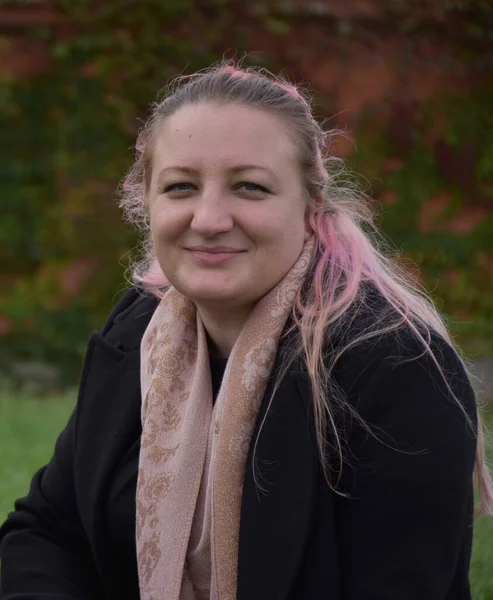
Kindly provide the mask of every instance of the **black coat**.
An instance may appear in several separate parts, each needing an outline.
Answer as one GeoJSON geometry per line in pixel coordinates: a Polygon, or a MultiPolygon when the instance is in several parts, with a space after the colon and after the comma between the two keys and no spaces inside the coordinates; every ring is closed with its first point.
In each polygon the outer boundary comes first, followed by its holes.
{"type": "MultiPolygon", "coordinates": [[[[351,404],[375,430],[378,440],[352,418],[339,421],[347,460],[340,487],[351,495],[345,498],[332,492],[322,476],[314,436],[308,376],[301,369],[290,371],[276,394],[260,436],[257,455],[267,493],[259,493],[253,481],[250,455],[246,472],[240,524],[238,600],[455,600],[469,598],[468,572],[471,548],[473,509],[472,477],[476,440],[459,406],[452,400],[435,366],[408,334],[399,338],[389,335],[348,352],[335,369],[335,377],[351,404]],[[403,357],[419,358],[402,363],[403,357]]],[[[139,344],[157,301],[130,290],[115,308],[101,332],[91,334],[76,409],[58,440],[52,461],[34,476],[28,497],[19,500],[1,530],[0,554],[2,559],[1,600],[121,600],[138,598],[134,535],[136,463],[126,459],[139,454],[140,422],[139,344]]],[[[437,336],[434,340],[450,384],[475,425],[475,397],[455,352],[437,336]]]]}

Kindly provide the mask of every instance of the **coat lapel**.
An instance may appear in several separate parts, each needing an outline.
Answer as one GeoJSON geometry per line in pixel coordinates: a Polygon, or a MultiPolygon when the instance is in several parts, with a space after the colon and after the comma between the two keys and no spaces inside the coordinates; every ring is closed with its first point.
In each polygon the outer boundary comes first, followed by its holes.
{"type": "Polygon", "coordinates": [[[238,586],[238,600],[269,600],[286,598],[292,586],[301,561],[311,522],[317,487],[318,458],[312,424],[313,420],[309,400],[310,396],[306,374],[294,371],[287,374],[268,408],[272,392],[272,383],[267,389],[254,436],[255,441],[259,425],[263,422],[254,457],[252,442],[248,459],[243,495],[240,528],[238,586]],[[254,467],[256,480],[264,490],[259,489],[254,480],[254,467]]]}
{"type": "Polygon", "coordinates": [[[74,459],[74,473],[77,498],[81,519],[87,534],[101,578],[105,583],[108,597],[120,595],[111,586],[119,586],[119,580],[115,578],[111,554],[108,550],[108,538],[106,532],[106,523],[108,492],[115,471],[130,448],[140,437],[140,339],[151,317],[156,303],[156,299],[127,294],[107,322],[101,333],[93,332],[90,339],[81,381],[77,412],[78,434],[74,459]],[[127,319],[122,318],[123,310],[127,310],[127,319]],[[127,308],[123,301],[127,301],[127,308]]]}
{"type": "Polygon", "coordinates": [[[97,331],[91,337],[78,411],[79,432],[74,470],[78,502],[82,521],[94,552],[96,561],[103,577],[108,562],[107,541],[105,530],[108,490],[115,469],[134,440],[138,440],[140,433],[139,355],[136,351],[124,353],[109,345],[97,331]]]}

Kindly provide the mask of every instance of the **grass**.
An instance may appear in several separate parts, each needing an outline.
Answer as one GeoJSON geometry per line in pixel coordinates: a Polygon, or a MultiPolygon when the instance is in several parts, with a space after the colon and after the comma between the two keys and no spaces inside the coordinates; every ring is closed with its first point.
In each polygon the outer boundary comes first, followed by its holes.
{"type": "Polygon", "coordinates": [[[12,510],[14,499],[27,493],[32,475],[51,458],[56,438],[65,425],[75,403],[74,394],[53,398],[34,398],[8,395],[0,393],[0,522],[3,522],[8,511],[12,510]]]}
{"type": "MultiPolygon", "coordinates": [[[[473,550],[471,559],[470,578],[472,596],[473,600],[493,600],[493,517],[481,517],[476,520],[475,524],[473,542],[473,550]]],[[[493,407],[488,410],[484,412],[485,423],[489,434],[485,439],[488,464],[493,467],[493,407]]]]}
{"type": "MultiPolygon", "coordinates": [[[[13,500],[27,493],[31,477],[36,470],[49,460],[57,436],[64,426],[74,405],[74,394],[60,397],[36,399],[27,397],[15,396],[0,393],[0,523],[4,521],[7,514],[13,507],[13,500]]],[[[493,600],[493,518],[483,518],[477,519],[475,525],[473,551],[470,574],[473,600],[493,600]]],[[[486,414],[489,430],[493,432],[493,409],[486,414]]],[[[489,447],[490,464],[493,457],[493,448],[489,447]]]]}

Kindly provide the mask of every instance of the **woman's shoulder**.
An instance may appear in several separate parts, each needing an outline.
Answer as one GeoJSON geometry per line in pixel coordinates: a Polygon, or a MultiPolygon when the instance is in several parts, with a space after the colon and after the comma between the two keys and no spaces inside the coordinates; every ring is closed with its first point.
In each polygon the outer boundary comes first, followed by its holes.
{"type": "Polygon", "coordinates": [[[437,328],[426,324],[411,316],[407,319],[373,286],[369,284],[364,287],[364,292],[359,302],[355,302],[348,312],[347,318],[342,320],[343,327],[337,329],[335,339],[328,331],[327,336],[328,342],[336,351],[347,347],[346,359],[362,356],[373,361],[417,359],[424,354],[427,347],[439,359],[451,360],[455,362],[461,363],[458,352],[451,342],[446,333],[440,333],[437,328]]]}
{"type": "Polygon", "coordinates": [[[449,400],[457,399],[471,419],[475,420],[476,404],[475,394],[464,362],[456,348],[439,332],[414,325],[402,324],[391,331],[385,332],[356,344],[341,355],[334,368],[334,378],[350,405],[356,408],[363,417],[371,417],[376,413],[385,413],[389,407],[393,409],[405,403],[405,398],[411,398],[418,412],[435,398],[435,407],[441,406],[445,415],[449,400]]]}
{"type": "Polygon", "coordinates": [[[361,376],[366,372],[372,373],[384,364],[391,368],[407,362],[416,361],[421,364],[430,362],[450,373],[457,371],[465,373],[464,364],[457,350],[443,335],[431,328],[425,328],[416,324],[401,323],[391,330],[372,333],[368,338],[355,339],[352,343],[349,339],[346,348],[342,344],[339,348],[340,355],[336,363],[341,370],[357,371],[361,376]]]}
{"type": "Polygon", "coordinates": [[[406,321],[379,292],[371,288],[365,296],[365,301],[360,303],[346,321],[346,326],[340,329],[333,339],[328,331],[326,360],[328,368],[333,367],[333,378],[346,396],[358,397],[371,385],[380,379],[401,378],[403,385],[409,385],[409,379],[422,373],[432,386],[438,381],[462,390],[469,395],[472,390],[464,359],[449,337],[436,329],[411,318],[406,321]]]}
{"type": "Polygon", "coordinates": [[[101,335],[105,338],[107,342],[125,352],[133,350],[139,347],[144,333],[150,321],[159,302],[158,298],[140,288],[133,286],[127,290],[111,311],[104,324],[101,330],[101,335]]]}

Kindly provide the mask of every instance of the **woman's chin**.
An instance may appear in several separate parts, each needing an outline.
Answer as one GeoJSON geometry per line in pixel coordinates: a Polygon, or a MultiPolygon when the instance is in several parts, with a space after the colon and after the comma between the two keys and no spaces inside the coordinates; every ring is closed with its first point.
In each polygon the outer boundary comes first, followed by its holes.
{"type": "Polygon", "coordinates": [[[197,304],[206,304],[212,308],[215,305],[221,307],[227,304],[231,307],[231,304],[235,304],[241,297],[241,291],[227,286],[198,286],[195,288],[190,288],[186,291],[182,292],[197,304]]]}

